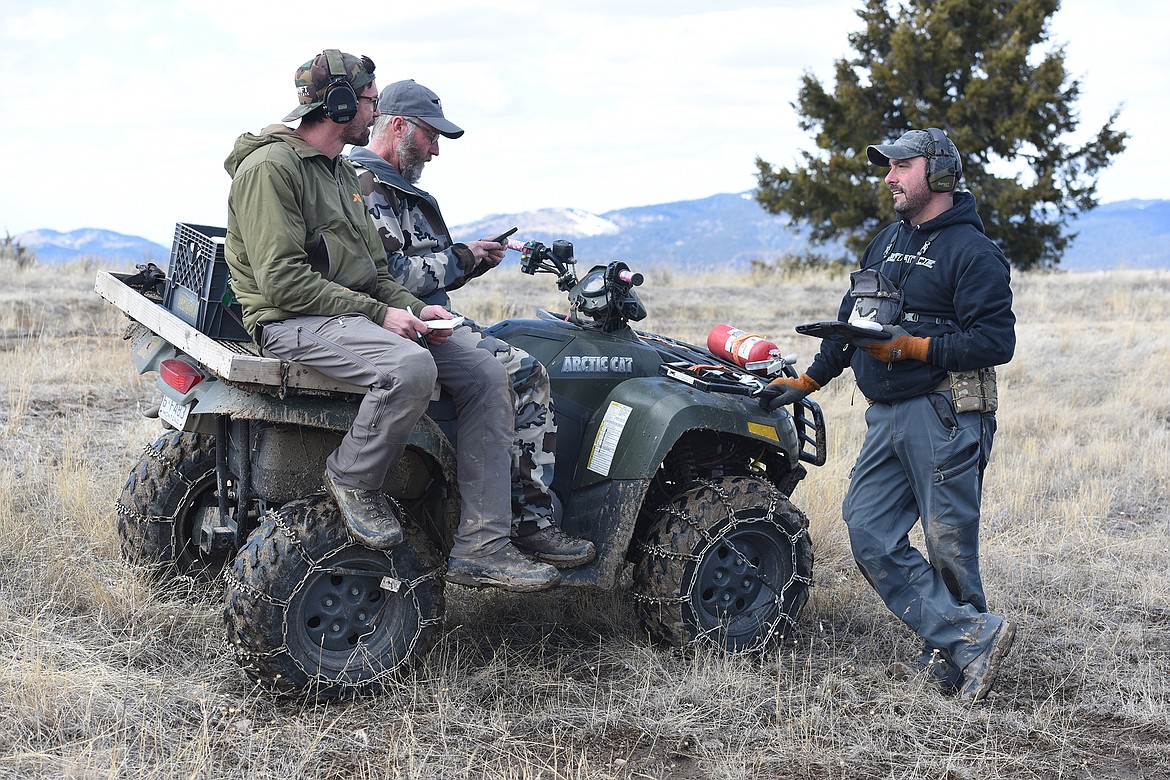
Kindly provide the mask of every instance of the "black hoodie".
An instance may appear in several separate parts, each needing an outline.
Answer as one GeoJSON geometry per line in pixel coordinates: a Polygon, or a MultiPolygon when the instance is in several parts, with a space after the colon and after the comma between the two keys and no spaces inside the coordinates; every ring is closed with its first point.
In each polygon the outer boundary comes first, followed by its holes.
{"type": "MultiPolygon", "coordinates": [[[[861,268],[875,267],[896,284],[903,276],[904,310],[919,317],[901,324],[912,335],[932,338],[925,363],[913,359],[887,364],[853,347],[844,348],[826,339],[807,373],[822,386],[851,366],[860,390],[870,401],[891,402],[925,394],[938,387],[949,371],[960,371],[1005,364],[1014,356],[1015,338],[1009,263],[996,244],[985,235],[972,194],[956,192],[953,206],[936,218],[916,227],[902,221],[886,227],[870,242],[862,258],[861,268]],[[932,237],[928,250],[922,255],[922,246],[932,237]]],[[[846,321],[853,307],[852,296],[845,294],[838,317],[846,321]]]]}

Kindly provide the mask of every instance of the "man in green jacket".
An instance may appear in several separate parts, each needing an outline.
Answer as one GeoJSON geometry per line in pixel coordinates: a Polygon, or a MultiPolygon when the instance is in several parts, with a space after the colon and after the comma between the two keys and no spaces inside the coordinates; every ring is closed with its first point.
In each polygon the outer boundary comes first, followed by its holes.
{"type": "Polygon", "coordinates": [[[390,277],[380,239],[367,213],[354,170],[340,154],[346,145],[365,145],[378,112],[374,62],[330,48],[305,63],[295,73],[300,103],[283,121],[300,120],[296,130],[279,124],[239,137],[224,166],[232,177],[225,254],[247,327],[266,354],[307,365],[340,382],[368,388],[347,435],[327,460],[323,483],[337,503],[346,526],[357,540],[376,549],[391,549],[404,538],[399,522],[381,490],[390,467],[404,451],[414,425],[427,408],[436,379],[453,395],[459,414],[458,475],[463,510],[448,561],[447,580],[459,584],[535,591],[555,585],[561,577],[555,567],[527,559],[510,543],[511,507],[508,464],[514,421],[507,374],[491,355],[448,339],[450,331],[428,325],[451,316],[442,306],[424,304],[390,277]]]}

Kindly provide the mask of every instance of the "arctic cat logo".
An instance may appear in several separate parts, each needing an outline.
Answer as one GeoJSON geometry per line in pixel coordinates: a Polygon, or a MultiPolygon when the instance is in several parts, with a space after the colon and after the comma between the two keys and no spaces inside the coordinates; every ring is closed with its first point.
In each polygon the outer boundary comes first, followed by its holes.
{"type": "Polygon", "coordinates": [[[563,361],[561,369],[562,373],[620,373],[627,374],[633,371],[633,357],[583,356],[566,356],[563,361]]]}

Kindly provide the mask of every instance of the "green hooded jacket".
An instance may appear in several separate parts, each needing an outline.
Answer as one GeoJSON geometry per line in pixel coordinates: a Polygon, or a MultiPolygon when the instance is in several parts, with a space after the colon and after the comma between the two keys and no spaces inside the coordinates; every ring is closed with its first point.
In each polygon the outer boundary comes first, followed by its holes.
{"type": "Polygon", "coordinates": [[[282,124],[266,126],[258,136],[246,132],[238,138],[224,165],[232,179],[225,247],[234,292],[242,307],[246,329],[255,336],[256,324],[304,315],[331,316],[360,313],[380,325],[388,307],[405,308],[417,316],[425,304],[392,279],[387,270],[385,248],[367,211],[353,167],[343,158],[331,159],[282,124]]]}

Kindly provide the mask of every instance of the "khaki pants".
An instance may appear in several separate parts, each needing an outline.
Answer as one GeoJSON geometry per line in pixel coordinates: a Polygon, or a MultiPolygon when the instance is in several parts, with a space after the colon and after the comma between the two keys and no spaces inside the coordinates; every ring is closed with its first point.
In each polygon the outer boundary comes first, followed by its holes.
{"type": "Polygon", "coordinates": [[[330,455],[327,465],[338,485],[362,489],[380,489],[391,465],[402,454],[415,423],[428,407],[436,379],[453,395],[458,415],[457,469],[462,512],[451,553],[452,557],[475,558],[495,552],[508,541],[511,519],[509,464],[514,425],[512,393],[504,367],[488,352],[455,340],[429,349],[382,328],[362,315],[331,317],[305,316],[264,324],[262,347],[267,354],[307,365],[336,380],[368,388],[353,425],[336,451],[330,455]]]}

